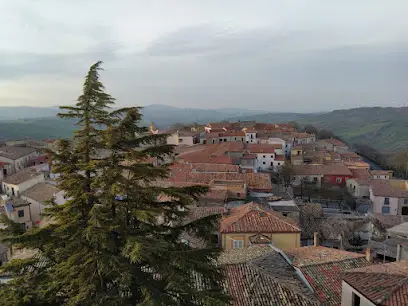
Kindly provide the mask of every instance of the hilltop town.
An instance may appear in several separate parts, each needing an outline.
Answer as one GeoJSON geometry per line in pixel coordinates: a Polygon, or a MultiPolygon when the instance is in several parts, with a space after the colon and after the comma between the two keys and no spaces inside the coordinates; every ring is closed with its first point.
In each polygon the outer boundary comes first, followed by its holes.
{"type": "MultiPolygon", "coordinates": [[[[207,186],[209,191],[197,198],[183,221],[184,224],[214,215],[221,215],[218,231],[211,233],[211,246],[223,249],[219,262],[224,268],[226,290],[235,300],[234,305],[403,305],[408,303],[408,299],[404,292],[408,277],[408,228],[408,181],[393,178],[393,171],[375,170],[343,142],[335,138],[317,139],[316,135],[297,131],[293,124],[270,124],[244,121],[231,123],[221,122],[180,130],[158,130],[152,123],[148,134],[167,134],[166,144],[175,146],[173,154],[167,158],[152,157],[144,162],[154,166],[169,165],[171,174],[154,182],[155,186],[174,187],[197,185],[207,186]]],[[[19,140],[3,143],[0,149],[1,213],[19,224],[27,231],[44,226],[48,221],[41,214],[50,200],[59,205],[66,203],[64,191],[58,189],[57,178],[50,155],[44,151],[53,149],[56,141],[50,139],[45,141],[19,140]]],[[[26,258],[24,250],[13,249],[4,243],[0,249],[1,264],[16,258],[26,258]]],[[[183,234],[183,242],[193,248],[202,248],[207,246],[191,232],[183,234]]],[[[101,151],[93,159],[103,158],[105,152],[101,151]]],[[[168,196],[163,195],[158,201],[168,202],[168,196]]],[[[11,277],[4,273],[1,280],[6,281],[11,277]]]]}

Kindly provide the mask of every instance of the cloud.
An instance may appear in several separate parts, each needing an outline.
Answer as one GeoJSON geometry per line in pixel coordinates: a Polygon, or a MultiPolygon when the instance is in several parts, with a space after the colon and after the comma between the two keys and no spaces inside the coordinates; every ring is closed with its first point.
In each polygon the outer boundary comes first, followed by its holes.
{"type": "Polygon", "coordinates": [[[17,2],[5,1],[0,4],[0,19],[6,20],[8,27],[0,29],[0,39],[9,43],[0,45],[0,104],[51,105],[72,102],[79,93],[83,77],[90,65],[98,60],[104,60],[105,71],[102,76],[107,88],[122,105],[163,103],[175,106],[240,107],[278,111],[308,111],[325,110],[362,105],[384,105],[403,104],[407,95],[404,83],[408,76],[407,50],[408,21],[403,13],[408,4],[401,0],[398,5],[375,0],[358,2],[347,0],[335,5],[322,0],[298,1],[224,1],[222,7],[217,1],[209,0],[204,2],[179,0],[173,3],[155,0],[144,2],[120,0],[116,1],[100,1],[96,10],[95,1],[87,0],[58,3],[48,0],[22,0],[17,2]]]}

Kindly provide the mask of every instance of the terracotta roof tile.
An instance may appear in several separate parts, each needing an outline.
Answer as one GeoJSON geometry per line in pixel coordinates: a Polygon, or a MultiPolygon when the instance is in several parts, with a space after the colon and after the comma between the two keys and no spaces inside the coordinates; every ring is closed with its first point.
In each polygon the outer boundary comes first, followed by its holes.
{"type": "Polygon", "coordinates": [[[30,168],[26,168],[22,170],[21,170],[16,173],[5,178],[4,178],[3,182],[9,184],[18,185],[35,177],[41,176],[45,176],[42,172],[38,172],[35,168],[31,167],[30,168]]]}
{"type": "Polygon", "coordinates": [[[235,300],[232,303],[233,306],[250,306],[254,305],[271,306],[307,306],[318,305],[318,303],[311,300],[300,294],[295,293],[291,288],[285,287],[283,283],[280,283],[267,274],[262,272],[253,265],[245,263],[241,264],[226,265],[223,267],[224,271],[226,286],[228,294],[235,300]]]}
{"type": "Polygon", "coordinates": [[[329,139],[325,139],[324,141],[328,143],[333,144],[335,146],[345,146],[347,145],[343,142],[337,139],[333,138],[329,139]]]}
{"type": "MultiPolygon", "coordinates": [[[[403,189],[396,186],[396,184],[392,184],[390,180],[386,180],[378,179],[376,180],[372,180],[370,184],[370,188],[375,196],[391,197],[404,198],[408,197],[408,189],[403,189]]],[[[401,184],[405,184],[405,181],[401,180],[401,184]]]]}
{"type": "Polygon", "coordinates": [[[300,229],[293,221],[286,218],[279,213],[272,211],[262,209],[255,203],[252,202],[231,210],[230,215],[222,219],[220,229],[220,233],[269,233],[300,232],[300,229]]]}
{"type": "Polygon", "coordinates": [[[348,271],[344,275],[343,279],[354,288],[367,298],[377,305],[408,305],[408,261],[393,262],[393,263],[373,265],[348,271]]]}
{"type": "Polygon", "coordinates": [[[388,176],[392,174],[393,172],[394,171],[384,170],[370,170],[370,173],[372,176],[377,175],[388,175],[388,176]]]}
{"type": "Polygon", "coordinates": [[[325,302],[325,305],[341,305],[341,295],[342,285],[341,272],[351,269],[360,267],[364,267],[371,264],[365,259],[365,254],[354,253],[318,246],[320,247],[303,247],[284,251],[295,266],[299,267],[305,277],[317,294],[321,302],[325,302]]]}
{"type": "Polygon", "coordinates": [[[342,163],[331,163],[333,164],[321,165],[316,165],[310,164],[295,166],[293,166],[294,170],[297,175],[337,175],[352,176],[352,174],[350,170],[342,163]]]}
{"type": "Polygon", "coordinates": [[[356,253],[320,246],[316,247],[312,246],[305,247],[297,248],[285,250],[285,252],[295,266],[301,267],[306,266],[324,263],[331,262],[346,260],[347,259],[363,258],[366,256],[363,254],[356,253]]]}
{"type": "Polygon", "coordinates": [[[274,145],[264,144],[248,144],[247,147],[250,153],[266,153],[271,154],[275,152],[275,147],[274,145]]]}
{"type": "Polygon", "coordinates": [[[281,254],[269,246],[251,246],[246,249],[234,249],[221,254],[219,261],[224,269],[226,283],[227,293],[235,299],[233,305],[241,306],[259,305],[275,306],[291,305],[289,306],[306,305],[317,305],[318,303],[313,293],[297,275],[295,270],[284,258],[281,254]]]}
{"type": "Polygon", "coordinates": [[[339,261],[301,267],[300,269],[307,280],[317,294],[320,301],[326,305],[341,305],[342,285],[342,280],[341,273],[347,270],[360,267],[364,267],[371,264],[363,257],[349,259],[339,261]]]}
{"type": "Polygon", "coordinates": [[[365,169],[350,169],[354,178],[371,179],[372,177],[369,170],[365,169]]]}

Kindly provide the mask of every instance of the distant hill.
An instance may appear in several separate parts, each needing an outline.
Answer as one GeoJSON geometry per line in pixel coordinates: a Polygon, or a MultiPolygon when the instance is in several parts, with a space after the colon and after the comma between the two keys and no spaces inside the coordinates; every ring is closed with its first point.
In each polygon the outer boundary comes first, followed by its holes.
{"type": "MultiPolygon", "coordinates": [[[[27,138],[42,139],[49,138],[70,137],[75,129],[74,122],[76,121],[59,119],[56,115],[60,110],[56,107],[45,108],[39,107],[0,107],[0,140],[22,138],[27,138]]],[[[142,107],[143,120],[142,124],[147,125],[152,121],[158,128],[165,128],[176,123],[192,123],[196,122],[201,124],[211,122],[221,121],[231,117],[259,114],[261,111],[250,110],[234,108],[211,109],[178,108],[165,105],[155,104],[142,107]]]]}
{"type": "Polygon", "coordinates": [[[298,122],[302,124],[311,124],[321,128],[325,128],[329,129],[348,142],[352,144],[366,144],[371,146],[380,151],[390,153],[408,148],[408,107],[400,108],[396,108],[388,107],[384,108],[380,107],[371,107],[369,108],[359,108],[344,110],[338,110],[328,113],[305,118],[298,122]]]}
{"type": "MultiPolygon", "coordinates": [[[[354,144],[367,144],[383,152],[394,152],[399,150],[408,149],[408,108],[383,108],[379,107],[338,110],[329,113],[311,114],[287,113],[269,113],[255,114],[259,111],[240,109],[219,109],[215,110],[207,109],[179,108],[163,105],[148,105],[141,110],[144,115],[143,124],[146,125],[150,122],[154,122],[157,127],[164,128],[176,123],[205,123],[226,120],[230,121],[245,120],[252,120],[260,122],[275,123],[295,121],[302,125],[311,124],[319,128],[329,129],[349,143],[354,144]]],[[[65,137],[70,137],[75,128],[73,120],[63,120],[55,117],[58,108],[13,108],[21,111],[21,113],[31,110],[31,116],[51,112],[53,117],[43,116],[45,118],[32,118],[16,120],[0,121],[0,139],[11,139],[27,137],[37,139],[65,137]]],[[[4,117],[4,108],[0,108],[0,114],[4,117]]]]}
{"type": "Polygon", "coordinates": [[[359,108],[343,110],[336,110],[331,112],[318,114],[284,114],[281,119],[278,114],[271,113],[249,116],[239,117],[234,119],[247,120],[252,120],[266,122],[280,122],[295,121],[302,125],[310,124],[320,128],[329,129],[349,143],[352,144],[364,144],[369,145],[380,151],[390,153],[400,150],[408,149],[408,108],[376,107],[368,107],[364,108],[359,108]]]}
{"type": "Polygon", "coordinates": [[[0,107],[0,120],[13,120],[31,118],[53,117],[58,113],[59,109],[58,107],[31,107],[24,106],[20,107],[0,107]]]}

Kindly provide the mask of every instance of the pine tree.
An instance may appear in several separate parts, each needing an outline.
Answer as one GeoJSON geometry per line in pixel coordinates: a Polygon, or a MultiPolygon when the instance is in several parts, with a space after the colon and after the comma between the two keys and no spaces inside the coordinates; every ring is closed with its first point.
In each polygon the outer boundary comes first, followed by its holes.
{"type": "Polygon", "coordinates": [[[229,299],[223,294],[222,272],[215,262],[220,250],[215,248],[193,249],[180,241],[180,235],[186,231],[208,241],[217,224],[217,217],[212,216],[189,224],[181,222],[193,200],[207,189],[199,186],[163,188],[156,182],[168,175],[168,166],[154,166],[148,163],[149,158],[161,158],[172,153],[172,146],[156,144],[165,141],[166,135],[150,135],[147,128],[138,126],[141,119],[139,109],[135,107],[111,110],[114,99],[106,93],[99,77],[101,61],[92,66],[85,80],[82,94],[74,107],[62,107],[66,112],[58,115],[63,118],[77,118],[79,128],[75,133],[73,141],[61,140],[52,156],[55,172],[60,174],[59,185],[68,200],[64,205],[51,204],[43,216],[52,220],[47,226],[22,233],[12,224],[1,232],[3,241],[21,247],[38,251],[38,256],[25,260],[13,261],[4,268],[13,273],[15,279],[0,287],[0,298],[3,305],[222,305],[229,299]]]}

